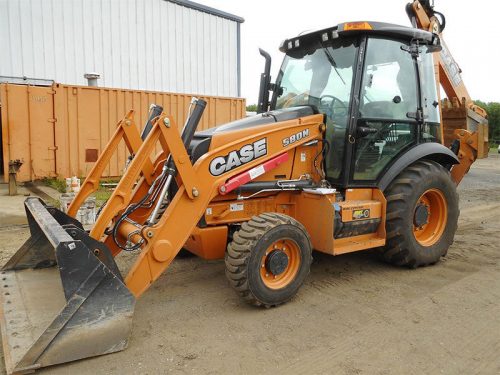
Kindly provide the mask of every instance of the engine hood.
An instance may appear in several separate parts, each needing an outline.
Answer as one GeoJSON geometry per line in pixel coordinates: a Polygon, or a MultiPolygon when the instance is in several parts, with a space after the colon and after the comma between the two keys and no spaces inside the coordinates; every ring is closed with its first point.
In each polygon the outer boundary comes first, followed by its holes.
{"type": "Polygon", "coordinates": [[[193,163],[210,149],[210,144],[212,136],[216,134],[229,132],[268,124],[278,122],[297,119],[303,117],[319,113],[315,107],[311,106],[302,106],[296,107],[276,110],[248,117],[238,120],[213,128],[195,133],[189,148],[189,153],[193,162],[193,163]]]}

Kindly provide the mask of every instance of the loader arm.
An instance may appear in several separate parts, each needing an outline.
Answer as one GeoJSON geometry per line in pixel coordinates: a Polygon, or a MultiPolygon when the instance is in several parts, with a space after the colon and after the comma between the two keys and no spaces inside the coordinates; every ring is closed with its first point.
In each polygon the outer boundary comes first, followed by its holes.
{"type": "Polygon", "coordinates": [[[282,122],[259,126],[259,140],[263,140],[266,146],[265,155],[222,174],[215,176],[210,172],[210,163],[215,159],[234,152],[256,141],[255,133],[243,130],[233,141],[215,146],[193,164],[173,118],[164,114],[154,119],[151,129],[143,142],[140,137],[131,110],[123,120],[118,123],[116,132],[102,153],[71,206],[71,213],[75,213],[87,196],[97,189],[101,175],[121,139],[124,139],[130,152],[134,154],[121,179],[101,211],[90,233],[91,238],[104,244],[112,257],[117,256],[123,249],[118,246],[109,229],[117,226],[119,238],[129,241],[141,242],[140,251],[135,263],[125,278],[125,284],[135,297],[140,296],[166,269],[189,238],[210,202],[218,195],[223,195],[226,184],[233,177],[257,167],[263,167],[288,154],[292,157],[296,147],[315,139],[322,139],[324,130],[323,115],[319,114],[282,122]],[[119,223],[118,219],[129,206],[138,204],[161,172],[161,168],[169,154],[177,170],[176,183],[178,188],[158,222],[153,225],[147,221],[157,202],[147,207],[141,207],[129,216],[129,220],[119,223]],[[284,145],[283,140],[300,133],[306,135],[297,142],[284,145]],[[159,143],[161,150],[153,164],[150,159],[159,143]]]}
{"type": "Polygon", "coordinates": [[[434,10],[433,2],[429,0],[415,0],[407,5],[407,12],[414,27],[429,31],[439,35],[441,39],[442,51],[434,53],[434,61],[437,73],[436,82],[439,94],[439,85],[441,85],[449,100],[441,100],[442,128],[442,142],[447,146],[451,146],[456,153],[460,163],[454,166],[451,171],[453,179],[458,185],[476,159],[488,157],[488,129],[487,114],[485,110],[479,106],[475,105],[469,94],[461,75],[461,70],[443,40],[443,31],[445,24],[444,16],[434,10]]]}
{"type": "MultiPolygon", "coordinates": [[[[130,154],[135,154],[138,150],[142,143],[134,118],[134,111],[130,110],[124,118],[118,123],[115,131],[98,160],[94,165],[89,174],[82,185],[80,190],[71,203],[68,209],[68,216],[75,217],[79,209],[86,199],[99,188],[99,182],[104,171],[111,159],[113,155],[117,150],[120,143],[123,139],[130,154]]],[[[153,173],[153,166],[151,161],[145,161],[143,168],[143,176],[150,185],[153,173]]]]}
{"type": "MultiPolygon", "coordinates": [[[[126,277],[125,282],[130,291],[138,298],[166,269],[190,236],[211,201],[221,193],[219,189],[228,179],[262,164],[284,153],[293,153],[296,146],[322,137],[323,129],[323,115],[315,115],[303,118],[259,127],[259,139],[265,139],[266,149],[265,155],[219,176],[211,175],[210,164],[215,158],[226,155],[255,141],[255,134],[248,135],[211,150],[192,165],[180,137],[176,126],[165,127],[166,116],[162,116],[154,125],[150,134],[133,159],[98,219],[91,233],[92,237],[97,240],[103,239],[107,225],[131,200],[131,191],[133,184],[140,175],[144,163],[158,140],[161,144],[165,153],[171,155],[179,171],[178,189],[161,218],[154,226],[143,225],[141,230],[145,243],[138,258],[126,277]],[[304,131],[309,135],[292,145],[284,147],[282,140],[292,135],[304,131]]],[[[131,227],[126,225],[121,230],[122,236],[126,238],[131,227]]],[[[174,121],[170,119],[167,123],[174,121]]]]}

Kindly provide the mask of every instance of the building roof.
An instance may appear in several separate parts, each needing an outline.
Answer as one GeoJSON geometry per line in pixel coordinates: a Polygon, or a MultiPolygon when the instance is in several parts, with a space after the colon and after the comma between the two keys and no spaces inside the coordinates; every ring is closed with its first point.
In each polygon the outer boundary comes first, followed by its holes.
{"type": "Polygon", "coordinates": [[[223,18],[240,23],[244,23],[244,18],[213,8],[205,5],[201,4],[188,0],[165,0],[174,3],[178,5],[182,6],[196,10],[209,14],[223,18]]]}

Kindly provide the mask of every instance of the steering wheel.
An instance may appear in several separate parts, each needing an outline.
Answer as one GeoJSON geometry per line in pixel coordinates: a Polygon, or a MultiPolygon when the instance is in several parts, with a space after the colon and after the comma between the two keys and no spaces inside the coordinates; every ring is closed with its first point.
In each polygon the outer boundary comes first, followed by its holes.
{"type": "Polygon", "coordinates": [[[307,101],[307,100],[309,93],[308,91],[299,94],[291,93],[290,93],[288,98],[286,98],[284,103],[281,108],[286,108],[293,107],[299,105],[303,105],[308,102],[307,101]]]}
{"type": "Polygon", "coordinates": [[[323,95],[320,99],[320,110],[324,110],[326,115],[333,120],[336,117],[343,117],[347,116],[348,112],[348,108],[346,104],[342,100],[335,96],[331,95],[323,95]],[[340,106],[334,104],[339,102],[340,106]]]}

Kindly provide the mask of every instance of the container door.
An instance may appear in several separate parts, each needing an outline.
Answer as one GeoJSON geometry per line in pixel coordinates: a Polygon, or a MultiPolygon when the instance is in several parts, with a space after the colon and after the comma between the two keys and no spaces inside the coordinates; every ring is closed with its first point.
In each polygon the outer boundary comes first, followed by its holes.
{"type": "Polygon", "coordinates": [[[8,161],[19,159],[23,164],[19,170],[17,181],[22,182],[55,176],[55,155],[54,130],[53,91],[51,87],[6,84],[2,84],[1,92],[2,114],[2,135],[4,166],[4,172],[8,172],[8,161]]]}
{"type": "Polygon", "coordinates": [[[47,177],[55,177],[55,150],[54,127],[56,123],[54,117],[54,92],[52,87],[40,87],[28,86],[28,105],[30,124],[31,166],[31,180],[41,179],[47,177]]]}

